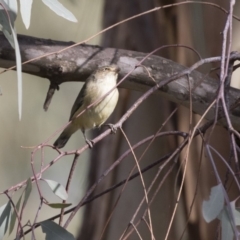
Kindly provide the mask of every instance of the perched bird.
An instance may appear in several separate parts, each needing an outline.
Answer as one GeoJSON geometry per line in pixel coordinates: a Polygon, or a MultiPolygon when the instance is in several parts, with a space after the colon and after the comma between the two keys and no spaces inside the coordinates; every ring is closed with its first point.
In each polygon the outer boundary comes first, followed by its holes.
{"type": "Polygon", "coordinates": [[[101,67],[92,73],[87,79],[73,105],[71,112],[69,121],[72,121],[63,131],[54,144],[55,147],[60,148],[64,147],[67,142],[73,133],[74,133],[80,128],[84,136],[86,142],[92,147],[92,142],[87,139],[85,133],[85,129],[91,129],[96,127],[100,127],[109,117],[115,108],[118,100],[119,94],[117,87],[107,95],[106,95],[117,83],[118,73],[120,69],[117,65],[113,64],[112,65],[101,67]],[[95,104],[78,117],[77,116],[91,104],[99,99],[105,95],[107,96],[102,99],[96,104],[95,104]]]}

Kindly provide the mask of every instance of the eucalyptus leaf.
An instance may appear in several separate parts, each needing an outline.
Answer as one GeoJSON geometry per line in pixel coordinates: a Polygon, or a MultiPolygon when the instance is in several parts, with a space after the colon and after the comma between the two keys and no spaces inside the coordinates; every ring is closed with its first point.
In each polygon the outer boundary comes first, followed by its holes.
{"type": "Polygon", "coordinates": [[[32,4],[33,0],[21,0],[20,3],[20,10],[23,22],[27,30],[29,28],[30,24],[31,14],[32,4]]]}
{"type": "MultiPolygon", "coordinates": [[[[233,222],[230,218],[229,209],[226,205],[218,217],[218,218],[221,222],[221,240],[233,240],[234,238],[234,232],[232,224],[233,222]]],[[[240,212],[236,209],[235,204],[236,204],[236,200],[231,202],[230,201],[230,205],[231,209],[234,219],[236,226],[239,226],[240,224],[240,212]]]]}
{"type": "Polygon", "coordinates": [[[41,179],[43,180],[47,183],[55,195],[57,196],[63,200],[67,200],[68,196],[68,195],[64,187],[59,183],[55,181],[46,179],[41,179]]]}
{"type": "Polygon", "coordinates": [[[68,20],[73,22],[77,22],[77,20],[74,15],[59,2],[57,1],[59,0],[42,0],[42,2],[46,5],[53,11],[58,15],[68,20]]]}
{"type": "Polygon", "coordinates": [[[8,229],[8,225],[11,217],[11,205],[10,200],[8,203],[0,207],[0,239],[4,239],[3,238],[8,229]]]}
{"type": "MultiPolygon", "coordinates": [[[[13,210],[11,217],[9,232],[9,234],[11,234],[14,228],[17,216],[17,215],[14,209],[13,210]]],[[[22,195],[21,195],[17,202],[16,206],[15,207],[18,213],[19,213],[20,206],[22,197],[22,195]]]]}
{"type": "Polygon", "coordinates": [[[30,194],[32,190],[32,181],[30,177],[27,181],[26,186],[24,197],[23,204],[25,206],[29,198],[30,194]]]}
{"type": "Polygon", "coordinates": [[[224,206],[224,192],[223,194],[224,189],[221,184],[218,185],[211,188],[211,192],[209,198],[209,200],[205,201],[204,199],[202,206],[202,213],[205,220],[208,223],[217,218],[217,217],[220,213],[222,210],[224,206]]]}
{"type": "Polygon", "coordinates": [[[231,225],[227,210],[226,206],[222,211],[219,217],[219,218],[221,222],[221,240],[233,240],[234,233],[231,225]]]}
{"type": "Polygon", "coordinates": [[[17,2],[16,0],[0,0],[0,25],[3,33],[8,40],[11,45],[15,50],[16,60],[17,70],[18,90],[18,103],[19,119],[21,119],[22,109],[22,70],[21,59],[20,50],[18,42],[16,33],[14,27],[14,22],[16,18],[18,9],[17,2]]]}
{"type": "Polygon", "coordinates": [[[75,240],[74,236],[65,229],[59,225],[52,221],[48,220],[45,221],[40,223],[43,232],[46,233],[46,237],[45,240],[75,240]]]}
{"type": "Polygon", "coordinates": [[[48,203],[47,205],[51,207],[51,208],[55,208],[60,209],[58,208],[62,209],[68,207],[72,205],[71,203],[48,203]]]}
{"type": "Polygon", "coordinates": [[[0,0],[0,25],[3,32],[3,33],[13,48],[15,48],[14,41],[11,28],[11,25],[14,26],[14,22],[17,16],[17,1],[15,0],[8,1],[6,0],[0,0]]]}
{"type": "Polygon", "coordinates": [[[9,16],[12,26],[14,26],[14,23],[16,19],[18,11],[18,7],[17,0],[0,0],[0,10],[3,10],[4,11],[6,16],[7,16],[7,24],[8,22],[8,18],[9,16]],[[7,15],[6,13],[7,10],[7,15]]]}
{"type": "Polygon", "coordinates": [[[18,106],[19,116],[19,120],[21,120],[22,108],[22,68],[21,59],[20,50],[16,34],[14,30],[11,25],[10,25],[12,32],[13,37],[15,46],[15,52],[16,58],[17,72],[18,90],[18,106]]]}
{"type": "Polygon", "coordinates": [[[13,14],[14,15],[10,16],[12,21],[14,22],[16,19],[18,11],[18,7],[17,0],[1,0],[0,2],[4,2],[5,4],[4,8],[5,7],[7,6],[9,8],[6,10],[11,10],[11,11],[13,14]]]}
{"type": "Polygon", "coordinates": [[[230,203],[230,204],[234,218],[236,226],[240,226],[240,213],[237,209],[235,205],[236,204],[236,200],[235,200],[231,202],[230,203]]]}

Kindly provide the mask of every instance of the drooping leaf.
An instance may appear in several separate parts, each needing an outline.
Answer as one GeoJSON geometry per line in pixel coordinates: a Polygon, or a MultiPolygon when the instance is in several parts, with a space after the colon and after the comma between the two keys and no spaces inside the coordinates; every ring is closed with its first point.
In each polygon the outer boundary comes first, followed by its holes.
{"type": "Polygon", "coordinates": [[[33,0],[21,0],[20,3],[20,10],[23,22],[27,30],[29,28],[30,24],[31,13],[32,3],[33,0]]]}
{"type": "Polygon", "coordinates": [[[11,217],[11,205],[10,200],[8,203],[0,207],[0,239],[3,239],[3,237],[7,231],[9,222],[11,217]]]}
{"type": "Polygon", "coordinates": [[[224,194],[223,192],[224,190],[221,184],[218,185],[213,187],[212,186],[210,195],[209,200],[205,201],[204,199],[202,206],[202,210],[203,216],[206,222],[208,222],[208,223],[215,219],[219,215],[222,210],[224,206],[224,194]]]}
{"type": "Polygon", "coordinates": [[[46,5],[53,11],[58,15],[68,20],[73,22],[77,22],[77,20],[74,15],[59,2],[57,1],[59,0],[42,0],[45,5],[46,5]]]}
{"type": "Polygon", "coordinates": [[[10,13],[11,23],[13,24],[16,19],[18,10],[18,7],[17,0],[1,0],[0,2],[3,2],[4,4],[5,9],[7,6],[8,10],[7,8],[8,12],[10,10],[11,12],[10,13]]]}
{"type": "Polygon", "coordinates": [[[63,200],[67,200],[68,196],[68,195],[64,187],[59,183],[55,181],[46,179],[41,179],[43,180],[47,183],[55,195],[57,196],[63,200]]]}
{"type": "Polygon", "coordinates": [[[46,205],[50,206],[51,208],[55,208],[60,209],[58,208],[62,209],[68,207],[72,205],[71,203],[50,203],[46,205]]]}
{"type": "MultiPolygon", "coordinates": [[[[234,234],[233,225],[232,227],[233,222],[230,217],[229,209],[226,205],[219,215],[218,218],[221,222],[221,240],[233,240],[234,238],[234,234]]],[[[236,209],[235,205],[236,201],[237,200],[230,202],[230,205],[233,216],[234,217],[235,225],[238,226],[240,225],[240,212],[236,209]]]]}
{"type": "Polygon", "coordinates": [[[8,40],[11,45],[15,50],[16,60],[17,69],[18,89],[18,103],[19,119],[21,119],[22,107],[22,71],[21,58],[19,45],[17,39],[16,33],[14,29],[14,22],[16,18],[18,9],[17,2],[16,0],[0,0],[0,28],[5,36],[8,40]]]}
{"type": "Polygon", "coordinates": [[[235,205],[237,200],[237,199],[231,202],[230,203],[230,207],[231,207],[235,222],[236,226],[240,226],[240,213],[237,209],[235,205]]]}
{"type": "MultiPolygon", "coordinates": [[[[11,217],[9,232],[9,234],[11,234],[14,228],[17,216],[17,215],[14,209],[13,210],[11,217]]],[[[21,195],[17,202],[16,206],[15,206],[18,213],[19,213],[20,206],[22,197],[22,195],[21,195]]]]}
{"type": "Polygon", "coordinates": [[[234,236],[233,230],[231,225],[230,220],[228,216],[227,210],[225,207],[224,209],[221,213],[219,218],[221,222],[221,240],[233,240],[233,236],[234,236]]]}
{"type": "Polygon", "coordinates": [[[15,46],[15,52],[16,58],[17,72],[18,90],[18,106],[19,116],[19,120],[21,120],[22,108],[22,68],[21,59],[20,50],[16,34],[14,30],[11,25],[10,25],[12,32],[13,37],[15,46]]]}
{"type": "Polygon", "coordinates": [[[13,48],[15,48],[14,43],[13,35],[12,34],[11,25],[14,26],[14,22],[16,18],[17,14],[17,2],[16,0],[10,1],[4,0],[0,0],[0,25],[3,32],[3,33],[13,48]]]}
{"type": "Polygon", "coordinates": [[[32,182],[30,177],[27,181],[26,186],[24,197],[23,204],[25,206],[29,198],[30,194],[32,190],[32,182]]]}
{"type": "Polygon", "coordinates": [[[2,27],[2,28],[6,30],[11,34],[10,24],[11,24],[13,27],[17,16],[18,7],[17,5],[17,1],[15,0],[0,0],[0,24],[2,27]],[[10,23],[9,25],[9,22],[10,20],[10,23]]]}
{"type": "Polygon", "coordinates": [[[48,220],[45,221],[40,223],[43,232],[46,233],[46,240],[75,240],[74,236],[65,229],[59,225],[52,221],[48,220]]]}

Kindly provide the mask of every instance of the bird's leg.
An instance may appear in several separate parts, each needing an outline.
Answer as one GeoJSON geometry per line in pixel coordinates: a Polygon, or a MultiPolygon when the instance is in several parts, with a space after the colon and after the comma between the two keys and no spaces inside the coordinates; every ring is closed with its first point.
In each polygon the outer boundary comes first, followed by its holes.
{"type": "Polygon", "coordinates": [[[85,134],[85,129],[82,129],[82,131],[84,138],[86,142],[89,146],[90,150],[91,149],[93,148],[93,144],[94,144],[92,140],[87,139],[87,138],[85,134]]]}
{"type": "Polygon", "coordinates": [[[102,125],[107,126],[111,129],[112,133],[116,134],[117,128],[112,124],[104,124],[102,125]]]}

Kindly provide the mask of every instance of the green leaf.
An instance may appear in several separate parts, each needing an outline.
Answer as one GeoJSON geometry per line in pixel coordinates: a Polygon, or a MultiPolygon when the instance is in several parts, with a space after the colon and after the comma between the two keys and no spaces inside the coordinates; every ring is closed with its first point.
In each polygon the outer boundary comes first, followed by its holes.
{"type": "MultiPolygon", "coordinates": [[[[225,206],[218,218],[221,222],[221,240],[232,240],[234,237],[234,233],[232,225],[232,221],[230,219],[229,214],[229,210],[227,206],[225,206]]],[[[238,210],[236,209],[235,204],[237,199],[234,201],[230,202],[230,205],[235,222],[236,226],[239,226],[240,224],[240,214],[238,210]]]]}
{"type": "Polygon", "coordinates": [[[9,14],[10,14],[11,23],[13,24],[16,19],[18,11],[18,7],[17,0],[0,0],[0,4],[1,2],[6,10],[10,12],[9,14]]]}
{"type": "Polygon", "coordinates": [[[11,45],[15,50],[16,60],[17,69],[18,89],[18,103],[19,119],[21,119],[22,107],[22,70],[21,59],[20,50],[15,30],[14,29],[14,22],[16,18],[18,9],[16,0],[0,0],[0,28],[3,32],[5,36],[8,40],[11,45]]]}
{"type": "Polygon", "coordinates": [[[215,219],[220,213],[222,210],[224,206],[224,194],[223,192],[224,190],[221,184],[218,185],[213,187],[212,186],[210,195],[209,200],[205,201],[203,201],[202,208],[202,213],[205,220],[208,223],[215,219]]]}
{"type": "Polygon", "coordinates": [[[11,25],[10,25],[12,32],[13,37],[15,46],[15,52],[16,58],[17,72],[18,90],[18,106],[19,116],[19,120],[21,120],[22,108],[22,68],[21,59],[20,50],[16,34],[14,30],[11,25]]]}
{"type": "Polygon", "coordinates": [[[59,0],[42,0],[45,5],[46,5],[53,11],[58,15],[68,20],[73,22],[77,22],[77,20],[74,15],[59,2],[57,1],[59,0]]]}
{"type": "Polygon", "coordinates": [[[221,240],[233,240],[234,233],[231,225],[230,220],[228,216],[227,208],[225,207],[221,213],[219,217],[219,218],[221,222],[221,240]]]}
{"type": "Polygon", "coordinates": [[[17,16],[17,1],[15,0],[11,1],[7,0],[0,0],[0,25],[3,32],[5,36],[8,40],[12,47],[14,48],[14,40],[12,34],[11,25],[14,26],[14,22],[17,16]]]}
{"type": "Polygon", "coordinates": [[[0,25],[2,25],[2,29],[3,28],[7,29],[9,33],[11,33],[9,25],[9,19],[11,24],[13,27],[14,25],[14,21],[16,20],[17,14],[18,9],[17,2],[16,0],[0,0],[0,25]]]}
{"type": "Polygon", "coordinates": [[[32,190],[32,182],[30,177],[27,181],[26,186],[24,197],[23,206],[25,206],[29,198],[30,194],[32,190]]]}
{"type": "Polygon", "coordinates": [[[51,208],[55,208],[60,209],[58,208],[62,209],[68,207],[72,205],[71,203],[50,203],[46,205],[50,206],[51,208]]]}
{"type": "Polygon", "coordinates": [[[68,196],[68,195],[64,187],[59,183],[55,181],[46,179],[41,179],[43,180],[47,183],[55,195],[57,196],[63,200],[67,200],[68,196]]]}
{"type": "Polygon", "coordinates": [[[52,221],[48,220],[45,221],[40,223],[43,232],[46,233],[46,237],[45,240],[75,240],[74,236],[65,229],[59,225],[52,221]]]}
{"type": "MultiPolygon", "coordinates": [[[[9,232],[9,234],[11,234],[14,228],[17,216],[17,215],[14,209],[13,210],[11,217],[9,232]]],[[[16,206],[15,206],[18,213],[19,213],[20,206],[22,197],[22,195],[21,195],[17,202],[16,206]]]]}
{"type": "Polygon", "coordinates": [[[29,28],[30,24],[31,12],[32,4],[33,0],[21,0],[20,3],[20,10],[23,22],[27,30],[29,28]]]}
{"type": "Polygon", "coordinates": [[[236,202],[238,199],[237,197],[237,199],[231,202],[230,203],[230,204],[234,218],[236,226],[240,226],[240,213],[235,206],[236,202]]]}
{"type": "Polygon", "coordinates": [[[11,205],[10,200],[8,203],[0,207],[0,239],[3,239],[3,237],[7,231],[9,222],[11,217],[11,205]]]}

